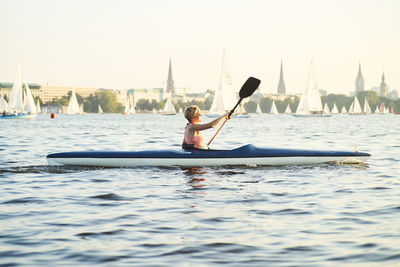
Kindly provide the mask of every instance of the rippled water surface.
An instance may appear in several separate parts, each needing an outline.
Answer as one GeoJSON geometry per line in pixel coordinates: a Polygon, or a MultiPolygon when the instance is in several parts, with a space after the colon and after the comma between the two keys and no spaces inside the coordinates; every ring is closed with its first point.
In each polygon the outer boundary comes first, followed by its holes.
{"type": "MultiPolygon", "coordinates": [[[[333,165],[266,167],[251,166],[233,167],[207,167],[184,169],[178,167],[162,168],[88,168],[48,166],[45,157],[52,152],[87,150],[130,150],[179,148],[185,123],[183,116],[164,116],[153,114],[129,115],[59,115],[52,121],[47,114],[30,121],[0,120],[0,266],[208,266],[224,264],[228,266],[339,266],[343,265],[394,266],[400,262],[400,116],[390,115],[349,116],[341,115],[328,118],[299,118],[283,115],[260,115],[247,119],[232,119],[224,127],[213,142],[213,148],[232,148],[251,143],[261,147],[274,147],[343,150],[354,150],[356,145],[361,152],[370,152],[372,156],[365,165],[333,165]]],[[[212,137],[213,129],[205,133],[206,139],[212,137]]]]}

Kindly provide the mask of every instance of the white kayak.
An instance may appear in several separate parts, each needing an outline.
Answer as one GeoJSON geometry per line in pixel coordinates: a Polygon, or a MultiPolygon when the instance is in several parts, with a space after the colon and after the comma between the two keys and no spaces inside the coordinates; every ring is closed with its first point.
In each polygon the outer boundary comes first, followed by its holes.
{"type": "Polygon", "coordinates": [[[260,148],[250,144],[231,150],[211,150],[189,149],[163,150],[127,151],[91,151],[67,152],[50,154],[46,157],[50,165],[56,165],[87,166],[110,167],[126,167],[149,166],[211,166],[234,165],[251,165],[270,166],[293,165],[306,165],[326,163],[363,163],[371,156],[369,153],[340,151],[306,150],[296,149],[260,148]]]}

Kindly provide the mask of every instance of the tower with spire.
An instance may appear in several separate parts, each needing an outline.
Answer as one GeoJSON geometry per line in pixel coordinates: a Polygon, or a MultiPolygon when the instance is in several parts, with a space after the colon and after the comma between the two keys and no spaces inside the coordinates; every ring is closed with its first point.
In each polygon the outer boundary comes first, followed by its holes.
{"type": "Polygon", "coordinates": [[[283,64],[281,59],[280,75],[279,82],[277,90],[278,95],[286,95],[286,88],[283,75],[283,64]]]}
{"type": "Polygon", "coordinates": [[[171,57],[169,60],[169,61],[168,80],[167,78],[166,91],[168,93],[175,94],[174,79],[173,81],[172,70],[171,57]]]}
{"type": "Polygon", "coordinates": [[[357,77],[355,81],[356,93],[364,91],[364,80],[361,70],[361,63],[359,63],[359,69],[357,77]]]}
{"type": "Polygon", "coordinates": [[[380,87],[379,95],[382,96],[387,97],[389,92],[387,91],[389,91],[389,87],[387,85],[385,81],[385,76],[383,71],[382,78],[382,79],[380,87]]]}

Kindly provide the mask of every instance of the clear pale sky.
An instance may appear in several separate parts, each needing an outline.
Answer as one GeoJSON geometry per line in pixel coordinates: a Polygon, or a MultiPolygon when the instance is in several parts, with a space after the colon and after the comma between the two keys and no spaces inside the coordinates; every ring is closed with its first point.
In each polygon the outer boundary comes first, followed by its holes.
{"type": "Polygon", "coordinates": [[[167,78],[168,62],[172,57],[173,73],[176,87],[184,87],[199,91],[217,87],[221,65],[222,49],[225,48],[234,86],[239,88],[249,75],[262,79],[261,89],[265,92],[276,92],[279,76],[280,61],[283,60],[285,81],[288,93],[302,92],[305,87],[310,60],[313,60],[319,87],[331,93],[348,93],[353,90],[360,60],[367,89],[380,85],[381,75],[385,71],[387,85],[400,91],[400,1],[394,0],[232,0],[117,0],[113,1],[99,0],[0,0],[0,82],[14,82],[18,60],[22,59],[24,80],[33,83],[66,86],[83,86],[118,89],[163,87],[167,78]]]}

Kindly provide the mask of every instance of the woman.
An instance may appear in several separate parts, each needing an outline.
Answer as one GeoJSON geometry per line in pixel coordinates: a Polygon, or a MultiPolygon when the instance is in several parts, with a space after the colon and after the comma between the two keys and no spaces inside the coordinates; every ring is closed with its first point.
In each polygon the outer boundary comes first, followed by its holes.
{"type": "Polygon", "coordinates": [[[212,128],[216,126],[225,119],[230,119],[227,114],[223,115],[217,119],[209,123],[201,124],[202,120],[202,115],[198,106],[194,105],[186,108],[184,112],[185,117],[189,123],[185,126],[183,145],[182,143],[182,148],[186,149],[191,148],[204,149],[208,149],[208,146],[204,142],[204,137],[200,131],[212,128]]]}

